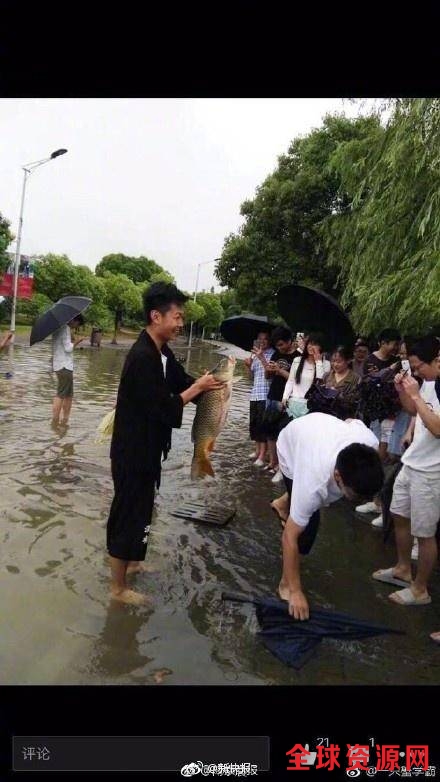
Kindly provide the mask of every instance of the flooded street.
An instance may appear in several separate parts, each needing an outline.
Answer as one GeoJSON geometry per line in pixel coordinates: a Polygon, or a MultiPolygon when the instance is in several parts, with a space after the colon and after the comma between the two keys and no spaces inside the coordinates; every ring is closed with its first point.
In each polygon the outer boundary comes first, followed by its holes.
{"type": "MultiPolygon", "coordinates": [[[[432,582],[430,607],[395,607],[386,597],[394,589],[371,579],[372,570],[394,564],[394,543],[383,544],[381,533],[370,526],[371,516],[362,518],[341,501],[325,512],[316,544],[303,565],[303,581],[312,606],[330,608],[407,631],[405,636],[381,636],[362,641],[324,641],[310,662],[299,672],[283,665],[267,651],[256,636],[257,624],[252,607],[221,602],[222,590],[274,595],[279,580],[281,563],[280,527],[268,504],[276,494],[268,476],[251,466],[248,433],[248,381],[241,361],[236,364],[244,380],[235,386],[228,422],[217,443],[213,459],[216,479],[194,483],[189,479],[192,448],[189,435],[196,406],[186,405],[182,429],[173,431],[173,449],[164,465],[147,557],[148,572],[136,577],[137,587],[153,596],[154,609],[128,607],[108,600],[108,568],[105,549],[105,527],[112,496],[108,443],[95,444],[97,424],[114,403],[126,349],[75,350],[75,393],[70,426],[66,432],[53,432],[50,422],[55,383],[50,370],[50,344],[43,343],[31,348],[15,347],[15,376],[7,380],[8,357],[0,358],[0,538],[1,684],[437,684],[440,679],[440,656],[428,633],[440,629],[440,582],[438,566],[432,582]],[[236,506],[236,515],[224,529],[174,518],[169,512],[188,500],[236,506]]],[[[195,375],[219,361],[214,348],[193,349],[189,371],[195,375]]]]}

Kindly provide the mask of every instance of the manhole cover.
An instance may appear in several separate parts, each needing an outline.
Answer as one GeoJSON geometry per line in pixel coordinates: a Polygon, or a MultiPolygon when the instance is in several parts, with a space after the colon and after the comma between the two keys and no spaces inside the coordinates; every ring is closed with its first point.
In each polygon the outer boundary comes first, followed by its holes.
{"type": "Polygon", "coordinates": [[[171,512],[173,516],[187,520],[219,526],[224,526],[232,519],[236,512],[234,508],[227,508],[223,507],[213,508],[215,507],[208,508],[204,503],[192,502],[186,502],[185,504],[171,512]]]}

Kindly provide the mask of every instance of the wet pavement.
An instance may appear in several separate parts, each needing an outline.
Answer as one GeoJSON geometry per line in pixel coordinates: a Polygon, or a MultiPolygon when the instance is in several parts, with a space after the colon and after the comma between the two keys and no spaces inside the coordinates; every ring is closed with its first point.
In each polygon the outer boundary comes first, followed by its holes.
{"type": "MultiPolygon", "coordinates": [[[[0,610],[2,618],[0,684],[419,684],[436,684],[440,678],[440,649],[429,640],[429,632],[440,629],[440,580],[438,567],[432,585],[433,604],[425,607],[399,607],[386,598],[393,589],[369,578],[374,569],[394,563],[394,543],[383,544],[381,532],[370,527],[371,516],[362,518],[342,501],[324,512],[320,533],[311,554],[303,562],[303,581],[312,605],[350,612],[355,616],[405,630],[405,636],[384,636],[357,642],[324,641],[313,658],[299,673],[283,665],[262,646],[255,634],[258,628],[252,607],[221,603],[222,590],[273,595],[278,584],[281,564],[280,527],[268,504],[277,492],[267,476],[252,466],[247,430],[248,384],[241,361],[236,371],[245,378],[235,386],[229,420],[218,441],[213,460],[216,478],[196,483],[190,481],[192,404],[185,407],[183,427],[173,433],[173,448],[164,466],[147,556],[148,572],[134,578],[137,588],[153,596],[154,610],[113,604],[108,597],[108,567],[105,554],[105,527],[112,496],[108,443],[95,443],[97,423],[113,406],[126,350],[84,349],[75,352],[75,397],[69,429],[56,433],[50,427],[51,401],[56,386],[50,370],[50,346],[43,343],[32,348],[14,347],[14,377],[4,377],[10,369],[7,356],[0,357],[0,610]],[[236,508],[236,515],[226,528],[214,528],[172,517],[170,512],[186,501],[203,499],[206,503],[236,508]]],[[[214,347],[192,349],[189,366],[194,375],[219,361],[214,347]]]]}

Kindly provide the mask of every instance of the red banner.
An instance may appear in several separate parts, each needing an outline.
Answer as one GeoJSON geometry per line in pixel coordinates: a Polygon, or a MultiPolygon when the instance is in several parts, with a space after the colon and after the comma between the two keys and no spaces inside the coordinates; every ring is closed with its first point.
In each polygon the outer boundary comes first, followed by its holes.
{"type": "MultiPolygon", "coordinates": [[[[33,294],[33,278],[27,277],[23,277],[19,274],[17,290],[17,298],[22,299],[31,299],[33,294]]],[[[10,274],[4,274],[0,282],[0,295],[13,297],[14,276],[10,274]]]]}
{"type": "MultiPolygon", "coordinates": [[[[29,256],[20,255],[20,261],[17,291],[17,298],[22,299],[28,299],[32,298],[33,292],[33,265],[29,256]]],[[[12,297],[14,292],[14,256],[10,253],[11,262],[6,272],[0,280],[0,295],[12,297]]]]}

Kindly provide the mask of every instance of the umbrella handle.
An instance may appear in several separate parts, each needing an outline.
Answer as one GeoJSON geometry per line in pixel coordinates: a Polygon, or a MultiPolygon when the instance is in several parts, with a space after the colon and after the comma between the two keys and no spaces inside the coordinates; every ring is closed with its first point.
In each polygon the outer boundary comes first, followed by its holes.
{"type": "Polygon", "coordinates": [[[242,603],[250,603],[255,604],[256,600],[252,596],[240,593],[226,592],[222,592],[221,599],[225,601],[230,601],[242,603]]]}

